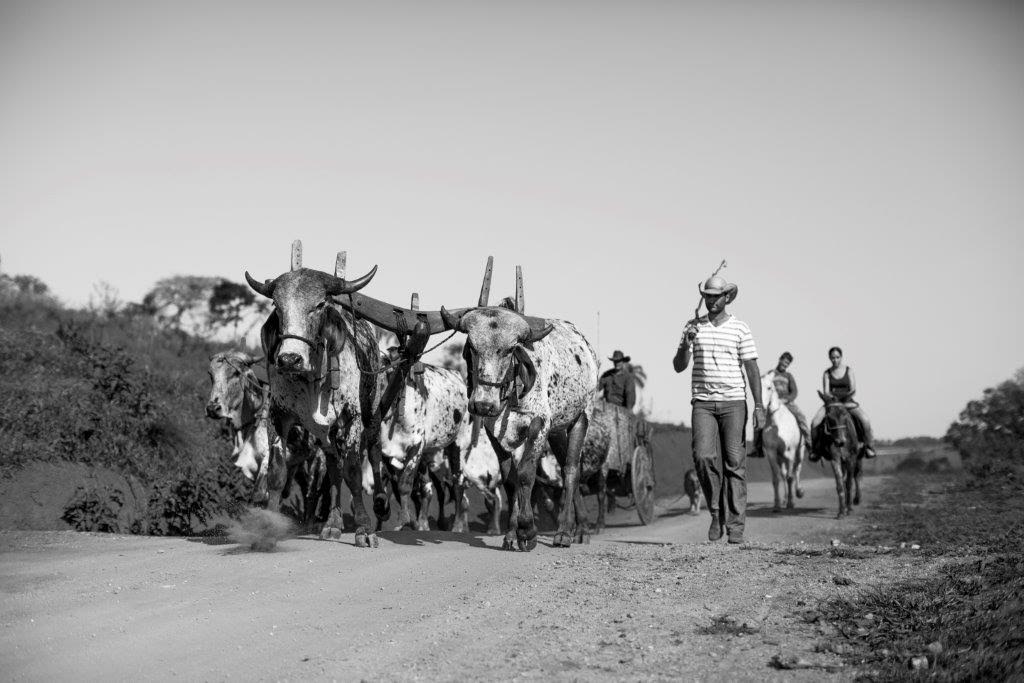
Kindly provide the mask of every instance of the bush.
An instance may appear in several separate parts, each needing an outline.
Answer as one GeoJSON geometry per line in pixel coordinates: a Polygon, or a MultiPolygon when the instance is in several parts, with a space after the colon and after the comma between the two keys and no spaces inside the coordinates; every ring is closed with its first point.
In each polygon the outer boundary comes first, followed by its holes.
{"type": "Polygon", "coordinates": [[[220,424],[206,418],[203,408],[209,386],[206,370],[209,356],[219,348],[202,340],[164,332],[136,307],[99,312],[67,310],[54,300],[7,289],[0,294],[0,430],[0,476],[8,476],[30,461],[79,462],[134,476],[148,494],[148,511],[127,511],[125,493],[115,488],[83,487],[65,508],[62,518],[76,529],[86,530],[166,534],[193,534],[216,515],[234,510],[243,495],[243,486],[227,456],[232,447],[220,424]]]}
{"type": "Polygon", "coordinates": [[[996,476],[1010,477],[1019,480],[1024,479],[1024,369],[1017,371],[1013,379],[1005,381],[996,387],[985,390],[981,399],[970,401],[957,420],[948,430],[945,439],[958,450],[967,469],[981,478],[996,476]]]}

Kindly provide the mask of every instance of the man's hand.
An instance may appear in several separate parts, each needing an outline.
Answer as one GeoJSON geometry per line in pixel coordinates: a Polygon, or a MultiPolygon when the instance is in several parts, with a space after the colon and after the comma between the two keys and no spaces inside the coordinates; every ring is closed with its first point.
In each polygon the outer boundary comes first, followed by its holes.
{"type": "Polygon", "coordinates": [[[698,329],[694,321],[689,321],[686,325],[683,332],[682,342],[692,345],[698,331],[698,329]]]}
{"type": "Polygon", "coordinates": [[[754,406],[754,431],[763,430],[766,424],[766,414],[763,406],[754,406]]]}

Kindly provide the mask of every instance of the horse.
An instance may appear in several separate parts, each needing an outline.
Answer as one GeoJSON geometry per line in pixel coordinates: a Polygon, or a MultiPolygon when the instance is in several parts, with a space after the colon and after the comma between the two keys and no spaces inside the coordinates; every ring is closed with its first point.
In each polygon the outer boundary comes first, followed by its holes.
{"type": "Polygon", "coordinates": [[[774,493],[774,503],[773,512],[780,512],[782,508],[782,497],[780,491],[780,484],[785,478],[786,486],[786,509],[794,508],[794,489],[797,498],[803,498],[803,491],[800,485],[800,471],[804,457],[804,444],[797,420],[792,413],[780,399],[770,375],[762,379],[762,395],[765,399],[767,418],[766,425],[763,431],[761,445],[763,455],[768,461],[771,468],[774,493]]]}
{"type": "Polygon", "coordinates": [[[855,422],[847,407],[843,402],[831,400],[819,391],[819,395],[825,404],[825,417],[815,429],[813,436],[815,452],[831,462],[839,501],[837,519],[852,513],[852,505],[860,504],[860,487],[862,450],[855,422]]]}

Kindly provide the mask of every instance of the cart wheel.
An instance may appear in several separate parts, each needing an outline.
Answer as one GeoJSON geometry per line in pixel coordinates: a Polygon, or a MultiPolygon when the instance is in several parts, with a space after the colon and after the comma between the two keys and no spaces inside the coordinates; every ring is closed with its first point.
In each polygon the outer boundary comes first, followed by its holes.
{"type": "Polygon", "coordinates": [[[643,446],[637,446],[633,453],[631,470],[633,495],[638,515],[642,523],[646,525],[651,523],[655,519],[654,504],[654,487],[655,483],[653,461],[650,452],[643,446]]]}

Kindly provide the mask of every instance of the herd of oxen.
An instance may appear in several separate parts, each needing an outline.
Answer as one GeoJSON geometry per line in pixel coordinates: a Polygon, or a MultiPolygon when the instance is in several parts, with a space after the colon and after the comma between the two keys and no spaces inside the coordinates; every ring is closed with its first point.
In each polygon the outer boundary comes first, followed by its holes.
{"type": "MultiPolygon", "coordinates": [[[[615,449],[622,409],[597,398],[599,362],[593,347],[572,323],[526,315],[521,268],[516,269],[515,295],[489,305],[493,259],[489,257],[476,307],[420,311],[415,293],[408,309],[363,295],[377,268],[359,278],[345,278],[345,253],[338,253],[333,274],[303,267],[301,242],[292,244],[290,271],[263,282],[245,273],[250,288],[273,302],[273,309],[260,330],[267,381],[260,380],[254,368],[258,360],[244,351],[225,351],[211,357],[209,369],[212,385],[206,415],[226,422],[233,436],[235,464],[251,483],[251,502],[275,511],[297,491],[304,522],[321,524],[320,538],[339,539],[343,531],[342,484],[349,488],[356,546],[377,546],[377,533],[390,518],[392,494],[399,508],[394,528],[428,529],[428,513],[436,497],[438,528],[446,528],[445,503],[449,497],[455,505],[451,531],[468,532],[468,488],[482,493],[489,515],[488,534],[500,535],[502,513],[507,506],[508,522],[503,549],[529,551],[536,546],[538,507],[556,514],[555,548],[588,541],[590,530],[581,493],[582,481],[598,494],[597,532],[603,528],[608,501],[609,451],[615,449]],[[429,337],[444,332],[463,333],[466,375],[421,361],[429,337]],[[394,333],[398,344],[382,352],[373,326],[394,333]],[[371,497],[377,522],[371,527],[363,495],[371,497]]],[[[786,505],[791,508],[794,486],[799,497],[799,442],[786,444],[785,413],[768,396],[769,410],[782,426],[765,445],[779,454],[772,459],[776,509],[780,508],[780,483],[787,482],[786,505]]],[[[694,512],[701,496],[692,470],[683,482],[694,512]]]]}
{"type": "Polygon", "coordinates": [[[300,490],[306,521],[322,522],[320,538],[339,539],[343,530],[342,484],[350,491],[356,546],[373,547],[384,522],[390,518],[392,493],[399,509],[397,525],[426,529],[429,504],[437,497],[439,525],[445,526],[444,503],[449,495],[456,506],[452,531],[467,531],[467,487],[482,492],[490,515],[489,532],[499,534],[503,498],[507,499],[508,527],[502,547],[527,551],[536,547],[535,483],[543,484],[545,508],[557,512],[556,548],[588,540],[589,531],[579,481],[596,476],[600,502],[597,529],[604,525],[604,462],[608,432],[599,426],[603,414],[614,414],[596,397],[599,363],[592,346],[572,323],[526,315],[521,270],[517,266],[515,295],[489,306],[492,259],[488,259],[477,307],[420,311],[415,296],[409,308],[388,304],[360,293],[375,276],[376,268],[359,278],[345,278],[345,253],[338,253],[334,274],[303,267],[300,241],[292,244],[291,270],[263,282],[245,273],[250,288],[273,302],[273,309],[260,331],[268,381],[261,381],[254,370],[257,360],[243,351],[220,352],[211,358],[209,371],[213,385],[206,409],[209,417],[228,421],[234,437],[235,463],[252,483],[252,500],[277,511],[294,486],[300,490]],[[420,360],[431,334],[463,332],[467,376],[420,360]],[[393,332],[399,343],[382,353],[373,326],[393,332]],[[378,522],[372,528],[362,494],[370,495],[378,522]]]}

